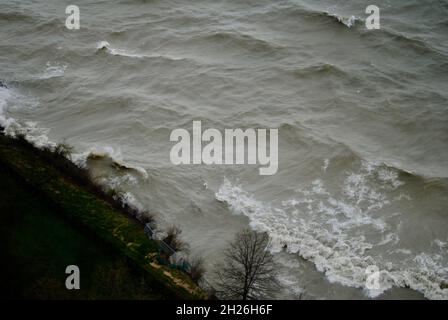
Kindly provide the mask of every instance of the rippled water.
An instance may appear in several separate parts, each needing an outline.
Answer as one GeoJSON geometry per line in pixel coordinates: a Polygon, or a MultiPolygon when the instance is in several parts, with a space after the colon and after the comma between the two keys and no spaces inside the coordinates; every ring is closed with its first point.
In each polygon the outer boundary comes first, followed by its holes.
{"type": "Polygon", "coordinates": [[[382,271],[382,289],[389,289],[380,298],[411,298],[420,296],[407,288],[420,292],[427,298],[448,299],[448,232],[448,1],[375,0],[381,11],[381,30],[366,30],[364,9],[372,1],[172,1],[62,1],[0,0],[0,80],[5,86],[0,87],[0,123],[10,133],[25,131],[38,146],[64,141],[75,147],[74,161],[90,168],[98,181],[122,191],[129,202],[158,214],[161,225],[180,224],[193,251],[206,257],[211,282],[215,262],[221,258],[222,249],[238,230],[248,225],[255,229],[269,232],[273,240],[281,282],[286,286],[279,298],[362,298],[379,295],[382,291],[365,291],[366,267],[376,264],[382,271]],[[191,130],[192,120],[201,120],[204,127],[223,128],[279,128],[279,170],[275,176],[259,176],[257,166],[172,166],[169,159],[170,132],[177,127],[191,130]],[[81,29],[73,32],[65,28],[65,6],[77,4],[81,12],[81,29]]]}

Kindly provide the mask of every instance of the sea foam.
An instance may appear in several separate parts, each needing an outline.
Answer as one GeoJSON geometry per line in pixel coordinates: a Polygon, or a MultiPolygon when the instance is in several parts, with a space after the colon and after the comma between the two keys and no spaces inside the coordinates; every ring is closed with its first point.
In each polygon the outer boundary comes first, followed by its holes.
{"type": "MultiPolygon", "coordinates": [[[[281,202],[263,202],[244,190],[242,186],[225,179],[214,197],[219,201],[227,203],[232,213],[248,216],[251,229],[270,234],[272,242],[271,252],[275,253],[285,250],[291,254],[297,254],[314,263],[317,270],[324,273],[329,281],[352,287],[361,288],[368,297],[376,297],[394,286],[411,288],[421,292],[429,299],[448,299],[448,289],[442,289],[440,285],[448,280],[447,270],[441,264],[443,256],[426,253],[417,254],[412,261],[412,252],[406,250],[406,255],[411,256],[409,265],[396,263],[385,254],[374,254],[374,249],[381,246],[396,247],[400,240],[394,224],[388,222],[386,218],[375,213],[379,210],[387,209],[392,200],[386,196],[386,190],[396,190],[403,184],[393,170],[375,165],[364,161],[359,170],[346,173],[341,193],[335,194],[327,189],[323,179],[315,179],[309,187],[296,190],[297,195],[281,202]],[[370,266],[379,266],[381,290],[373,290],[366,288],[366,269],[370,266]],[[369,180],[375,178],[378,185],[369,184],[369,180]]],[[[398,217],[394,214],[391,218],[398,217]]]]}

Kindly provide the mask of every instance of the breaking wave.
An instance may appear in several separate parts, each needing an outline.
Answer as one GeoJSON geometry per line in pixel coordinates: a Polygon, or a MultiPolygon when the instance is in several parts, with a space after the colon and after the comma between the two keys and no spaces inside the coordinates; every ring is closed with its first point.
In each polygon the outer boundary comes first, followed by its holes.
{"type": "Polygon", "coordinates": [[[99,146],[97,147],[91,147],[85,152],[72,155],[73,162],[81,167],[87,167],[88,160],[104,160],[108,161],[116,168],[126,171],[133,171],[138,173],[142,178],[147,179],[148,175],[147,171],[142,167],[135,165],[130,164],[124,161],[123,156],[120,149],[115,149],[111,147],[107,146],[99,146]]]}
{"type": "Polygon", "coordinates": [[[292,8],[289,6],[278,8],[279,13],[285,14],[285,16],[300,17],[306,17],[311,18],[314,20],[322,20],[323,22],[328,21],[333,21],[341,24],[349,28],[355,27],[358,22],[362,22],[364,20],[358,16],[352,15],[345,15],[330,11],[321,10],[308,7],[296,7],[292,8]]]}
{"type": "MultiPolygon", "coordinates": [[[[360,24],[364,23],[364,19],[356,15],[342,14],[335,12],[302,7],[291,9],[289,6],[278,9],[281,14],[285,14],[286,16],[301,17],[308,17],[314,20],[318,19],[323,21],[330,19],[350,29],[353,29],[360,24]]],[[[418,39],[399,32],[382,25],[381,29],[375,32],[387,37],[394,43],[399,43],[414,50],[446,56],[446,53],[436,48],[423,39],[418,39]]],[[[363,37],[375,37],[375,34],[367,32],[363,32],[359,34],[363,37]]],[[[381,42],[379,46],[383,45],[381,42]]]]}
{"type": "Polygon", "coordinates": [[[51,142],[48,136],[49,129],[39,128],[36,122],[26,121],[20,121],[8,115],[8,110],[11,108],[34,108],[38,103],[18,93],[14,89],[8,88],[6,84],[2,84],[0,87],[0,127],[2,127],[5,134],[12,137],[15,137],[19,135],[23,136],[36,147],[41,148],[48,148],[52,150],[56,145],[55,143],[51,142]]]}
{"type": "Polygon", "coordinates": [[[113,55],[136,58],[144,58],[145,56],[146,55],[139,54],[123,49],[116,48],[112,48],[108,41],[100,41],[97,45],[97,51],[100,52],[106,52],[113,55]]]}
{"type": "MultiPolygon", "coordinates": [[[[33,122],[20,122],[12,117],[8,116],[8,108],[13,107],[17,108],[24,107],[30,104],[36,105],[36,103],[19,94],[14,89],[9,89],[5,83],[0,82],[0,126],[5,134],[12,137],[22,136],[36,147],[42,149],[54,150],[57,144],[48,138],[49,129],[39,127],[37,123],[33,122]]],[[[112,176],[99,181],[100,185],[107,188],[117,190],[124,184],[137,184],[137,179],[127,172],[136,173],[144,179],[148,179],[148,173],[144,168],[134,165],[125,162],[120,150],[116,150],[110,147],[94,147],[85,152],[71,155],[71,160],[78,166],[83,167],[87,167],[87,161],[98,159],[109,161],[113,167],[124,172],[123,176],[112,176]]],[[[143,209],[143,205],[138,201],[132,193],[128,192],[117,193],[118,198],[122,203],[133,207],[140,211],[143,209]]]]}
{"type": "MultiPolygon", "coordinates": [[[[322,179],[315,179],[309,187],[295,190],[296,195],[284,201],[264,202],[245,191],[241,185],[235,184],[226,179],[214,196],[219,201],[227,203],[233,213],[246,216],[252,229],[268,233],[272,240],[272,252],[286,251],[291,254],[297,254],[314,263],[318,271],[323,272],[329,281],[352,287],[362,288],[368,297],[375,297],[394,286],[407,287],[421,292],[429,299],[448,299],[448,289],[444,288],[448,280],[448,269],[442,266],[443,255],[420,253],[402,263],[390,260],[388,256],[374,249],[387,245],[391,249],[401,250],[399,246],[400,237],[397,231],[396,221],[400,219],[400,212],[387,216],[379,214],[381,210],[391,208],[395,199],[390,196],[388,191],[399,191],[404,182],[400,180],[396,169],[380,166],[363,161],[359,169],[348,172],[344,177],[340,192],[330,190],[322,179]],[[380,270],[381,290],[373,290],[366,288],[367,270],[368,266],[378,266],[380,270]]],[[[322,170],[328,170],[329,162],[325,161],[322,170]]],[[[403,194],[404,199],[410,196],[403,194]]]]}
{"type": "Polygon", "coordinates": [[[97,52],[105,52],[112,55],[117,56],[132,58],[147,59],[159,59],[163,61],[184,61],[195,62],[190,58],[171,56],[173,55],[158,55],[156,54],[152,55],[137,53],[135,51],[119,48],[114,48],[106,41],[100,41],[97,45],[97,52]]]}
{"type": "Polygon", "coordinates": [[[349,28],[351,28],[355,26],[358,21],[362,21],[362,19],[353,15],[349,16],[344,16],[329,12],[324,12],[324,14],[334,19],[338,22],[344,25],[349,28]]]}

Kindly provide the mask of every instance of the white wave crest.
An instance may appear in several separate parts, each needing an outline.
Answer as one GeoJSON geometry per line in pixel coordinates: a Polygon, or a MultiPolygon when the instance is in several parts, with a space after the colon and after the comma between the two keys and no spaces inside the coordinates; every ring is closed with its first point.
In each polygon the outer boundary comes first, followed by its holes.
{"type": "Polygon", "coordinates": [[[357,17],[353,15],[349,16],[348,17],[329,12],[325,12],[327,15],[334,18],[339,22],[343,24],[349,28],[351,28],[355,25],[357,21],[361,21],[361,18],[357,17]]]}
{"type": "Polygon", "coordinates": [[[50,141],[48,137],[49,129],[40,128],[35,122],[21,122],[9,115],[9,109],[32,108],[36,107],[36,102],[30,100],[16,92],[15,90],[4,87],[0,87],[0,126],[3,127],[5,134],[12,137],[16,137],[19,135],[23,135],[26,140],[30,142],[35,146],[39,148],[47,148],[51,150],[55,148],[56,144],[50,141]]]}
{"type": "Polygon", "coordinates": [[[131,207],[137,209],[140,213],[143,209],[143,206],[131,192],[123,192],[125,193],[120,193],[116,196],[114,198],[121,201],[121,203],[126,204],[131,207]]]}
{"type": "MultiPolygon", "coordinates": [[[[2,86],[0,89],[0,126],[4,128],[4,133],[9,136],[14,137],[18,135],[23,135],[25,139],[31,143],[36,147],[41,149],[44,148],[51,150],[55,149],[57,144],[51,141],[48,136],[49,130],[38,126],[36,122],[27,122],[21,123],[7,114],[10,107],[19,108],[29,103],[24,97],[14,91],[2,86]]],[[[124,161],[120,150],[116,150],[110,147],[103,147],[95,148],[95,147],[83,153],[73,154],[71,160],[77,165],[81,167],[86,167],[88,157],[98,157],[109,158],[118,166],[133,170],[139,173],[145,179],[149,178],[146,170],[142,167],[129,164],[124,161]]],[[[101,183],[111,189],[116,189],[125,183],[132,185],[137,183],[136,178],[128,173],[122,176],[116,176],[110,177],[101,183]]],[[[142,212],[143,206],[132,193],[128,192],[117,193],[120,201],[142,212]]]]}
{"type": "Polygon", "coordinates": [[[97,45],[97,50],[104,51],[108,52],[109,54],[121,56],[136,58],[143,58],[146,56],[144,55],[135,53],[135,52],[130,51],[123,49],[116,48],[112,48],[108,41],[100,41],[97,45]]]}
{"type": "MultiPolygon", "coordinates": [[[[364,162],[359,171],[347,174],[340,193],[334,194],[327,190],[323,181],[317,178],[310,187],[297,191],[299,196],[274,204],[260,201],[245,191],[241,185],[233,184],[226,178],[215,195],[216,200],[227,203],[232,213],[248,216],[251,229],[268,233],[272,241],[272,253],[284,250],[292,254],[297,253],[304,258],[314,263],[318,271],[323,272],[330,282],[363,289],[367,296],[375,297],[394,286],[411,288],[421,292],[429,299],[448,299],[448,289],[443,289],[441,283],[447,283],[448,276],[447,269],[441,265],[442,258],[428,254],[412,260],[412,256],[405,262],[394,262],[388,256],[374,249],[382,245],[396,246],[400,240],[394,225],[390,225],[375,213],[382,208],[389,205],[390,201],[382,191],[396,189],[404,183],[386,169],[364,162]],[[368,266],[378,266],[380,270],[380,290],[366,289],[367,271],[368,266]],[[381,186],[370,185],[367,180],[374,176],[381,186]]],[[[396,217],[398,213],[390,216],[396,217]]]]}
{"type": "Polygon", "coordinates": [[[82,153],[73,154],[72,159],[75,164],[81,167],[87,167],[87,160],[89,159],[100,158],[109,159],[115,164],[119,166],[124,168],[133,170],[139,173],[144,179],[148,179],[148,174],[146,170],[142,167],[128,163],[124,160],[120,149],[115,149],[109,146],[95,146],[90,148],[86,151],[82,153]]]}

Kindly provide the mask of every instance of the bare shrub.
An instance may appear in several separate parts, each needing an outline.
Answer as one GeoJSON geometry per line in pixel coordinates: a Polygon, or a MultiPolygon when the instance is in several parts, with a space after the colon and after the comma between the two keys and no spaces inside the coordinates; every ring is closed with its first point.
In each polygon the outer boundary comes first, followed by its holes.
{"type": "Polygon", "coordinates": [[[138,218],[141,223],[144,224],[148,224],[148,222],[153,229],[156,227],[156,222],[155,215],[147,211],[144,211],[140,213],[138,218]]]}
{"type": "Polygon", "coordinates": [[[196,256],[192,258],[191,257],[189,262],[190,266],[188,273],[190,277],[195,283],[199,283],[202,278],[203,278],[205,271],[204,259],[202,257],[196,256]]]}
{"type": "Polygon", "coordinates": [[[185,252],[189,250],[189,247],[187,243],[182,240],[180,236],[181,236],[182,230],[178,227],[174,225],[172,225],[166,230],[166,234],[167,234],[163,241],[176,251],[185,251],[185,252]]]}
{"type": "Polygon", "coordinates": [[[73,147],[64,142],[62,142],[57,144],[54,150],[54,153],[60,156],[70,159],[73,151],[73,147]]]}

